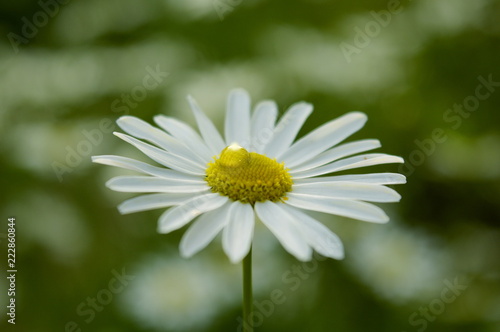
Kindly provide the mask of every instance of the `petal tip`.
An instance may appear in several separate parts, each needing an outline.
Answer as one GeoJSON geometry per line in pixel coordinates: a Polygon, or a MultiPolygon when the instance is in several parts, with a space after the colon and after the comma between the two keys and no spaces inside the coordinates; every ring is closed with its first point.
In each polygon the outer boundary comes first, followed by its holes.
{"type": "Polygon", "coordinates": [[[243,258],[239,257],[234,257],[228,256],[229,259],[232,264],[237,264],[241,262],[243,258]]]}
{"type": "Polygon", "coordinates": [[[138,118],[133,116],[127,115],[126,115],[119,117],[116,121],[117,125],[121,127],[124,125],[130,125],[134,122],[139,121],[143,121],[138,118]]]}
{"type": "Polygon", "coordinates": [[[166,234],[170,232],[165,228],[166,227],[159,224],[157,227],[157,233],[162,234],[166,234]]]}
{"type": "Polygon", "coordinates": [[[380,218],[380,219],[375,222],[377,222],[381,224],[385,224],[389,222],[390,220],[390,218],[386,215],[384,218],[380,218]]]}
{"type": "Polygon", "coordinates": [[[105,182],[105,186],[111,189],[112,189],[112,187],[115,181],[116,181],[116,177],[114,178],[112,178],[105,182]]]}
{"type": "Polygon", "coordinates": [[[308,102],[302,101],[300,102],[298,102],[292,105],[292,107],[300,107],[306,111],[311,112],[313,109],[314,105],[308,102]]]}
{"type": "Polygon", "coordinates": [[[349,115],[358,117],[366,119],[368,119],[368,115],[367,117],[366,113],[359,111],[354,111],[347,113],[349,115]]]}
{"type": "Polygon", "coordinates": [[[340,253],[336,256],[331,258],[338,260],[344,260],[345,258],[345,254],[342,250],[342,253],[340,253]]]}
{"type": "Polygon", "coordinates": [[[312,250],[311,252],[305,255],[292,254],[298,259],[298,260],[304,262],[308,262],[312,260],[312,250]]]}
{"type": "Polygon", "coordinates": [[[232,89],[231,89],[229,93],[229,95],[237,94],[246,95],[244,96],[249,96],[249,94],[247,90],[243,88],[239,87],[236,88],[232,89]]]}
{"type": "Polygon", "coordinates": [[[194,256],[195,252],[194,251],[190,251],[183,247],[181,242],[181,245],[179,249],[180,256],[185,259],[188,259],[194,256]]]}
{"type": "Polygon", "coordinates": [[[153,120],[158,121],[156,120],[160,120],[166,118],[166,116],[161,114],[156,114],[158,115],[153,116],[153,120]]]}

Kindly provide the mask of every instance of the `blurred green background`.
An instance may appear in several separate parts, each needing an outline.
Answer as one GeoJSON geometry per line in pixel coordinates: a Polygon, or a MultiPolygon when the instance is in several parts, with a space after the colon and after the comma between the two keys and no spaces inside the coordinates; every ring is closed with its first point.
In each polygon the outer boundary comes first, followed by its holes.
{"type": "Polygon", "coordinates": [[[107,179],[127,171],[90,163],[90,155],[113,154],[147,159],[110,133],[117,117],[127,114],[152,122],[152,117],[161,112],[194,124],[185,96],[191,94],[221,129],[227,93],[233,86],[247,88],[254,101],[275,99],[282,110],[301,99],[313,103],[316,108],[299,135],[351,110],[367,112],[370,121],[351,139],[380,138],[384,152],[405,157],[406,166],[388,165],[359,170],[403,172],[409,183],[395,188],[403,195],[401,203],[382,206],[392,218],[388,225],[376,225],[324,215],[316,215],[345,241],[346,257],[343,261],[317,259],[304,265],[286,253],[268,231],[259,227],[256,232],[254,264],[257,331],[449,331],[500,332],[500,61],[500,0],[331,1],[321,0],[149,0],[23,0],[0,2],[0,127],[1,133],[0,310],[1,331],[237,331],[240,323],[240,266],[231,264],[222,252],[219,239],[191,260],[180,259],[177,247],[183,230],[165,236],[155,233],[159,210],[120,216],[115,206],[132,195],[112,192],[103,185],[107,179]],[[7,323],[7,217],[16,217],[17,251],[16,326],[7,323]],[[283,294],[278,301],[272,302],[275,290],[283,294]]]}

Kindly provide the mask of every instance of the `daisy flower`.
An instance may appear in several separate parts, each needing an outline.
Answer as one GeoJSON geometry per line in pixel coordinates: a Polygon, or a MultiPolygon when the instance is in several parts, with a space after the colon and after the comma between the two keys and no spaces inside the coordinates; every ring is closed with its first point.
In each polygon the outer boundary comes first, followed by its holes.
{"type": "Polygon", "coordinates": [[[301,261],[310,261],[314,250],[326,257],[342,259],[344,255],[342,243],[332,231],[309,215],[307,211],[316,211],[369,222],[384,223],[389,219],[382,209],[372,203],[398,202],[401,196],[387,185],[405,183],[405,176],[393,173],[378,173],[347,175],[329,175],[338,172],[373,165],[404,162],[400,157],[379,153],[364,153],[380,147],[380,142],[375,139],[359,140],[347,143],[340,143],[361,128],[368,118],[361,112],[348,113],[323,125],[296,141],[296,136],[313,109],[312,105],[304,102],[293,104],[277,122],[278,109],[274,101],[264,101],[257,104],[252,113],[250,98],[246,90],[234,89],[228,96],[224,138],[191,96],[188,100],[198,126],[198,132],[185,123],[171,117],[159,115],[154,118],[158,128],[135,117],[123,116],[116,122],[127,134],[117,132],[113,133],[162,166],[155,166],[125,157],[108,155],[92,157],[93,162],[129,169],[144,174],[136,176],[118,176],[105,183],[112,190],[123,192],[148,193],[123,202],[118,208],[122,214],[169,207],[158,219],[158,232],[167,233],[177,230],[195,220],[183,236],[180,245],[181,256],[190,257],[204,248],[222,231],[222,247],[232,263],[240,262],[250,251],[256,219],[260,220],[274,235],[287,251],[301,261]]]}

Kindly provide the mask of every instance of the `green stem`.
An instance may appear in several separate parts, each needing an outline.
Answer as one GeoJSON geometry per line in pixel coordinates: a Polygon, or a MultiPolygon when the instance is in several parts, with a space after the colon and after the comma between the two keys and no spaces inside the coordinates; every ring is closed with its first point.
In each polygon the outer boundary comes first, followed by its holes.
{"type": "Polygon", "coordinates": [[[252,282],[252,248],[249,252],[243,261],[243,332],[254,332],[251,316],[253,312],[253,305],[252,282]]]}

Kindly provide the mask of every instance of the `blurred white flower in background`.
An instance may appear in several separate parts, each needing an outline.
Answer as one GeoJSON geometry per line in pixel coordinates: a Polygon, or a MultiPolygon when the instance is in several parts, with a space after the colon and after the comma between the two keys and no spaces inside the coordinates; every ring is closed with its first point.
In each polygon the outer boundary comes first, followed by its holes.
{"type": "Polygon", "coordinates": [[[125,33],[138,28],[142,25],[149,23],[155,19],[161,19],[163,13],[161,1],[158,0],[154,1],[138,2],[133,0],[88,0],[74,2],[70,6],[66,6],[55,19],[55,24],[54,31],[57,38],[66,43],[71,44],[78,44],[98,38],[104,34],[116,32],[125,33]]]}
{"type": "MultiPolygon", "coordinates": [[[[174,249],[168,250],[172,253],[160,252],[136,259],[139,263],[130,269],[136,277],[125,290],[120,303],[122,310],[133,318],[141,326],[148,327],[157,331],[171,330],[176,331],[200,331],[219,315],[225,315],[231,308],[239,312],[241,303],[241,268],[237,265],[227,264],[227,260],[219,246],[211,244],[207,250],[188,260],[178,257],[174,249]]],[[[253,255],[255,261],[253,275],[254,283],[253,287],[255,299],[261,302],[269,298],[269,294],[276,289],[282,289],[288,298],[291,284],[284,284],[282,276],[298,263],[279,250],[280,246],[275,237],[261,224],[254,229],[256,234],[253,255]],[[274,259],[267,259],[271,254],[274,259]]],[[[311,294],[318,289],[313,277],[319,277],[319,273],[311,273],[311,278],[301,284],[299,294],[311,294]]],[[[292,300],[283,304],[289,310],[295,310],[301,307],[303,301],[292,300]]],[[[234,326],[239,323],[235,319],[234,326]]]]}
{"type": "Polygon", "coordinates": [[[36,247],[42,248],[54,261],[68,265],[78,264],[80,258],[85,255],[91,243],[91,237],[88,225],[82,215],[69,200],[48,190],[32,188],[29,192],[23,192],[22,199],[8,202],[2,212],[6,216],[15,211],[15,216],[18,221],[16,225],[16,233],[23,238],[22,245],[18,244],[16,250],[18,255],[22,256],[24,252],[36,247]]]}
{"type": "Polygon", "coordinates": [[[220,313],[224,312],[230,306],[239,303],[239,279],[234,269],[223,260],[219,261],[205,257],[201,259],[193,259],[189,261],[179,258],[158,254],[158,255],[143,259],[140,266],[135,269],[136,278],[124,292],[122,305],[125,311],[129,313],[141,326],[161,331],[167,329],[175,331],[200,331],[206,326],[220,313]]]}
{"type": "Polygon", "coordinates": [[[496,180],[500,178],[500,147],[500,135],[497,133],[484,133],[477,137],[471,137],[456,131],[448,134],[450,136],[433,154],[429,156],[429,166],[438,174],[446,178],[459,179],[467,181],[488,180],[496,180]]]}
{"type": "Polygon", "coordinates": [[[453,260],[451,255],[437,239],[416,230],[411,230],[402,226],[396,221],[383,228],[379,228],[367,226],[356,230],[356,235],[352,243],[348,247],[352,252],[346,262],[355,275],[382,297],[398,303],[402,303],[414,300],[424,300],[437,294],[443,286],[442,281],[446,278],[453,278],[457,272],[453,272],[453,260]]]}

